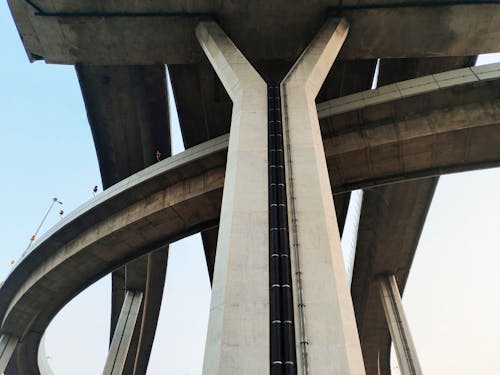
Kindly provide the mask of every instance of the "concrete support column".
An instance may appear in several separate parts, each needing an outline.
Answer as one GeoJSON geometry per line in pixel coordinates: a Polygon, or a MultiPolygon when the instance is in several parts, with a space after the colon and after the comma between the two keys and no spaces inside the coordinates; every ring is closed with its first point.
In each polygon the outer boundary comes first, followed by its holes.
{"type": "Polygon", "coordinates": [[[141,306],[144,293],[127,290],[126,292],[124,301],[113,337],[103,373],[103,375],[121,375],[123,372],[132,338],[141,306]]]}
{"type": "Polygon", "coordinates": [[[378,284],[382,302],[391,336],[397,357],[401,375],[421,375],[422,373],[415,347],[413,342],[408,323],[406,318],[396,280],[393,274],[387,276],[383,276],[378,279],[378,284]]]}
{"type": "Polygon", "coordinates": [[[18,341],[17,337],[6,334],[2,334],[0,337],[0,374],[3,374],[16,348],[18,341]]]}
{"type": "Polygon", "coordinates": [[[196,35],[203,49],[232,100],[233,104],[230,135],[215,266],[203,373],[207,375],[220,374],[269,374],[269,324],[268,257],[268,196],[267,179],[268,175],[267,144],[267,85],[242,54],[215,22],[201,22],[196,29],[196,35]]]}
{"type": "Polygon", "coordinates": [[[365,373],[351,298],[347,281],[333,199],[316,109],[315,98],[348,33],[348,25],[344,20],[329,19],[303,53],[281,84],[289,206],[290,232],[295,310],[298,370],[300,374],[361,374],[365,373]]]}
{"type": "MultiPolygon", "coordinates": [[[[146,374],[160,312],[161,302],[162,300],[167,267],[169,246],[165,245],[147,255],[145,285],[143,285],[144,290],[144,299],[142,309],[142,313],[139,317],[140,321],[137,322],[135,335],[137,332],[137,327],[140,325],[135,354],[132,352],[134,359],[133,375],[144,375],[146,374]]],[[[130,280],[126,277],[126,282],[127,288],[132,289],[129,285],[130,280]]],[[[143,290],[140,288],[134,290],[143,290]]]]}

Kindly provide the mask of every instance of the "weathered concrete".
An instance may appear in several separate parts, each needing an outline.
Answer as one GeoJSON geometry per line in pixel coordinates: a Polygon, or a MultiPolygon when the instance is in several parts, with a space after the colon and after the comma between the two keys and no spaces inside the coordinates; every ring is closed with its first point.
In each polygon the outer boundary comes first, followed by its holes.
{"type": "Polygon", "coordinates": [[[499,145],[500,139],[500,63],[483,66],[455,70],[404,81],[318,104],[318,109],[325,148],[335,193],[368,186],[367,179],[378,185],[402,180],[482,168],[497,164],[500,157],[499,145]]]}
{"type": "Polygon", "coordinates": [[[18,338],[14,336],[5,333],[0,336],[0,373],[3,373],[5,371],[13,353],[14,353],[18,340],[18,338]]]}
{"type": "MultiPolygon", "coordinates": [[[[184,146],[188,148],[229,132],[231,119],[232,102],[208,60],[195,64],[170,65],[168,68],[177,110],[184,146]]],[[[352,94],[370,88],[377,60],[354,61],[336,61],[329,73],[317,97],[317,101],[324,101],[341,96],[352,94]]],[[[273,81],[279,81],[291,67],[291,63],[281,60],[269,60],[255,65],[257,70],[273,81]]],[[[201,233],[210,280],[212,280],[216,249],[218,226],[201,233]]],[[[349,199],[349,193],[334,196],[338,224],[341,232],[345,221],[349,199]]]]}
{"type": "MultiPolygon", "coordinates": [[[[176,107],[184,145],[186,149],[221,135],[229,133],[231,121],[232,104],[231,100],[207,59],[199,64],[183,65],[172,65],[168,67],[173,93],[176,100],[176,107]]],[[[218,226],[201,232],[210,283],[212,283],[215,260],[218,231],[218,226]]]]}
{"type": "Polygon", "coordinates": [[[209,321],[203,374],[253,374],[269,372],[269,334],[268,249],[267,168],[267,85],[234,44],[214,22],[202,22],[196,29],[197,38],[233,102],[233,108],[226,171],[217,245],[217,253],[213,281],[209,321]]]}
{"type": "Polygon", "coordinates": [[[298,366],[302,375],[308,372],[324,374],[328,373],[363,374],[364,368],[352,305],[347,284],[338,228],[317,113],[314,101],[347,35],[349,25],[342,19],[329,19],[322,28],[281,83],[285,153],[288,190],[290,230],[294,287],[295,317],[299,322],[296,334],[298,366]]]}
{"type": "MultiPolygon", "coordinates": [[[[494,119],[498,112],[497,107],[491,107],[491,111],[487,111],[483,112],[482,117],[477,117],[478,121],[483,123],[483,126],[477,127],[480,133],[476,133],[476,136],[471,140],[472,144],[479,144],[476,142],[481,141],[481,142],[486,141],[491,143],[491,152],[489,151],[489,147],[482,147],[480,146],[475,149],[479,152],[486,150],[486,152],[482,155],[485,155],[484,160],[488,161],[491,164],[480,163],[478,164],[482,167],[489,165],[498,165],[499,157],[494,153],[497,148],[494,148],[495,143],[498,144],[494,137],[496,135],[500,133],[494,129],[496,128],[485,124],[490,124],[494,125],[496,120],[494,119]],[[490,120],[484,120],[488,118],[490,120]],[[488,122],[483,122],[484,121],[490,121],[488,122]],[[488,129],[490,130],[488,133],[488,129]],[[483,117],[488,116],[490,117],[483,117]]],[[[31,332],[27,334],[27,335],[23,341],[22,346],[16,353],[15,357],[18,359],[16,366],[24,366],[20,373],[25,373],[29,374],[30,369],[35,367],[29,364],[33,362],[31,360],[25,360],[26,356],[31,357],[30,350],[29,348],[33,347],[34,343],[38,342],[39,338],[36,333],[31,332]]],[[[384,189],[384,191],[387,190],[387,194],[383,193],[384,199],[387,202],[393,202],[391,209],[393,213],[390,215],[396,215],[396,213],[401,214],[401,205],[408,199],[401,196],[402,195],[394,194],[394,201],[388,192],[394,192],[394,189],[384,189]]],[[[373,319],[373,320],[380,319],[377,314],[371,317],[362,314],[360,324],[364,324],[361,322],[368,322],[373,319]]],[[[376,216],[376,220],[371,223],[370,225],[372,229],[378,227],[377,220],[381,219],[378,213],[376,216]]],[[[452,150],[449,150],[459,157],[459,152],[461,152],[460,147],[456,147],[452,150]]],[[[424,176],[429,175],[429,170],[424,169],[424,173],[418,176],[424,176]]],[[[377,256],[372,259],[380,259],[381,264],[385,262],[384,258],[377,256]]],[[[469,85],[473,85],[468,89],[473,90],[478,87],[474,86],[479,83],[472,83],[469,85]]],[[[369,329],[367,329],[364,336],[365,340],[367,337],[367,335],[371,335],[369,329]]],[[[436,129],[440,131],[444,131],[445,132],[440,134],[452,134],[448,132],[448,130],[440,129],[436,129]]],[[[469,164],[464,167],[467,169],[474,168],[473,164],[469,164]]],[[[377,345],[377,353],[379,353],[378,350],[380,347],[380,342],[384,341],[382,338],[377,345]]],[[[404,232],[407,234],[408,225],[405,225],[404,228],[404,232]]],[[[431,93],[425,93],[427,94],[422,94],[422,98],[429,98],[426,95],[431,93]]],[[[491,98],[494,98],[495,92],[491,90],[490,94],[492,94],[491,98]]],[[[383,342],[382,346],[386,345],[388,348],[390,343],[383,342]]],[[[365,150],[359,149],[359,156],[362,152],[366,152],[366,148],[365,150]]],[[[411,259],[412,255],[408,255],[406,259],[410,259],[410,265],[411,263],[411,259]]],[[[374,212],[379,212],[378,208],[371,210],[374,212]]],[[[378,254],[380,249],[378,250],[374,250],[374,254],[378,254]]],[[[382,355],[379,359],[383,357],[388,359],[388,356],[382,355]]],[[[419,142],[417,141],[421,138],[414,138],[415,142],[419,142]]],[[[373,239],[369,241],[371,244],[375,243],[373,239]]],[[[453,128],[450,128],[449,132],[454,132],[453,128]]],[[[370,181],[365,181],[368,185],[372,183],[370,181]]],[[[410,200],[411,205],[413,208],[414,203],[410,200]]],[[[403,270],[404,268],[407,272],[407,266],[403,266],[403,270]]],[[[460,88],[450,89],[453,90],[460,90],[460,88]]],[[[374,183],[380,183],[380,180],[377,181],[373,182],[374,183]]],[[[406,140],[404,144],[407,145],[408,140],[406,140]]],[[[409,224],[409,226],[413,228],[413,224],[409,224]]],[[[329,161],[330,167],[332,166],[331,161],[329,161]]],[[[371,302],[367,302],[368,306],[372,303],[371,302]]],[[[379,228],[378,231],[382,231],[382,228],[379,228]]],[[[481,91],[479,90],[475,93],[480,93],[481,91]]],[[[423,191],[426,189],[420,189],[419,191],[423,191]]],[[[335,182],[334,178],[331,183],[335,182]]],[[[445,166],[445,168],[441,170],[447,170],[445,166]]],[[[425,209],[423,214],[425,217],[425,209]]],[[[398,265],[394,267],[402,267],[398,265]]],[[[381,359],[384,363],[385,359],[381,359]]],[[[378,335],[375,333],[374,337],[378,335]]],[[[332,137],[337,135],[333,134],[332,137]]],[[[451,95],[447,96],[451,98],[451,95]]],[[[380,105],[384,105],[381,102],[380,105]]],[[[466,130],[470,132],[470,130],[464,129],[466,130]]],[[[428,136],[432,136],[429,133],[428,136]]],[[[362,242],[366,242],[364,239],[362,242]]],[[[386,326],[384,329],[387,330],[386,326]]],[[[335,175],[333,173],[332,177],[335,175]]],[[[376,243],[378,244],[377,239],[376,243]]],[[[445,108],[444,106],[441,108],[445,108]]],[[[418,239],[418,232],[417,237],[418,239]]],[[[428,100],[424,99],[422,100],[428,100]]],[[[436,173],[436,171],[433,172],[436,173]]],[[[369,273],[366,274],[369,275],[369,273]]]]}
{"type": "Polygon", "coordinates": [[[143,292],[127,290],[125,294],[125,298],[116,327],[103,372],[103,375],[120,375],[124,373],[125,366],[132,339],[135,329],[136,323],[138,319],[143,297],[143,292]]]}
{"type": "MultiPolygon", "coordinates": [[[[386,375],[390,374],[390,354],[391,340],[383,310],[374,280],[379,273],[393,273],[397,275],[400,291],[402,292],[407,279],[423,225],[437,184],[437,177],[428,179],[421,179],[372,188],[365,191],[358,235],[358,242],[351,294],[352,294],[367,374],[386,375]]],[[[445,58],[381,60],[378,82],[381,86],[394,83],[406,78],[413,78],[471,65],[475,62],[475,57],[462,57],[460,58],[445,58]]]]}
{"type": "Polygon", "coordinates": [[[341,57],[348,59],[364,59],[386,57],[460,56],[499,51],[498,41],[500,36],[498,15],[500,4],[437,5],[431,0],[420,1],[416,7],[412,0],[399,0],[396,7],[384,0],[358,1],[325,0],[295,1],[277,0],[272,3],[257,1],[208,2],[204,1],[160,1],[121,3],[109,1],[101,2],[90,0],[77,2],[65,0],[54,1],[38,0],[38,11],[23,0],[8,0],[19,31],[31,60],[43,59],[47,62],[69,64],[82,63],[102,65],[183,64],[201,61],[202,53],[196,42],[194,30],[198,21],[209,18],[217,19],[231,38],[252,62],[277,59],[293,61],[307,45],[328,13],[344,17],[351,23],[353,31],[341,57]]]}
{"type": "Polygon", "coordinates": [[[404,182],[364,190],[363,201],[358,232],[358,238],[351,291],[367,375],[391,375],[390,356],[391,340],[380,298],[376,282],[377,275],[391,272],[397,275],[401,291],[408,277],[420,236],[437,183],[436,178],[404,182]]]}
{"type": "MultiPolygon", "coordinates": [[[[164,65],[140,66],[93,66],[78,64],[76,68],[96,149],[104,189],[157,161],[156,152],[160,152],[162,159],[171,155],[169,116],[165,70],[164,65]]],[[[138,324],[131,346],[136,348],[140,335],[143,346],[138,365],[145,370],[134,375],[144,375],[150,353],[144,350],[152,346],[162,298],[165,270],[158,270],[158,264],[166,264],[168,252],[160,252],[155,256],[156,265],[151,268],[158,271],[150,276],[146,287],[153,292],[144,291],[151,297],[145,299],[147,304],[144,309],[149,315],[147,320],[141,319],[144,324],[138,324]],[[145,336],[144,332],[149,332],[149,337],[145,336]]],[[[140,283],[145,284],[148,277],[148,256],[145,256],[146,262],[130,263],[125,268],[114,271],[112,275],[112,290],[110,340],[111,341],[124,299],[125,284],[125,273],[130,277],[141,277],[140,283]]],[[[135,352],[132,348],[125,367],[125,373],[132,373],[135,361],[135,352]]]]}
{"type": "Polygon", "coordinates": [[[401,298],[394,275],[381,275],[378,281],[379,290],[382,303],[396,353],[398,360],[400,375],[421,375],[422,372],[413,340],[410,331],[405,312],[402,303],[401,298]]]}
{"type": "Polygon", "coordinates": [[[124,180],[105,191],[88,203],[69,215],[39,240],[38,245],[20,261],[0,290],[0,315],[2,322],[0,334],[17,335],[22,338],[15,352],[9,373],[30,374],[38,375],[37,356],[41,335],[57,312],[74,296],[104,275],[126,263],[160,246],[214,225],[218,219],[224,177],[225,149],[228,139],[224,137],[194,148],[158,163],[124,180]]]}
{"type": "MultiPolygon", "coordinates": [[[[146,374],[157,326],[163,294],[164,282],[166,275],[168,255],[168,245],[167,245],[147,254],[146,271],[143,275],[140,281],[144,286],[144,294],[144,301],[141,313],[141,320],[137,323],[141,327],[137,327],[134,335],[138,336],[134,345],[135,351],[129,351],[132,356],[127,359],[126,369],[124,373],[131,373],[135,375],[146,374]]],[[[125,268],[129,274],[130,267],[125,268]]],[[[128,283],[126,287],[131,288],[128,283]]]]}

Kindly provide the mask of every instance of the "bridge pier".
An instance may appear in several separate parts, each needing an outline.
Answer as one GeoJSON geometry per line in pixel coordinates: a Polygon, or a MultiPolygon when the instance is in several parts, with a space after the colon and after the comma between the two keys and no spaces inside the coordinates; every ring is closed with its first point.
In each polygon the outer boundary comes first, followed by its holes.
{"type": "Polygon", "coordinates": [[[381,298],[389,329],[396,353],[401,374],[404,375],[421,375],[422,372],[405,313],[396,280],[393,274],[385,276],[381,276],[378,281],[378,285],[381,298]]]}
{"type": "Polygon", "coordinates": [[[283,118],[285,133],[285,157],[287,161],[287,181],[290,191],[288,199],[290,203],[289,214],[291,220],[292,262],[297,319],[301,323],[296,331],[297,342],[301,353],[297,355],[302,374],[365,374],[364,367],[350,293],[347,281],[333,199],[315,101],[317,95],[347,35],[349,26],[343,19],[329,19],[300,57],[281,84],[283,103],[283,118]]]}
{"type": "Polygon", "coordinates": [[[0,373],[3,373],[6,369],[9,362],[16,348],[18,342],[18,338],[14,336],[6,334],[2,334],[0,338],[0,373]]]}
{"type": "Polygon", "coordinates": [[[275,87],[270,83],[269,109],[266,95],[267,85],[234,44],[214,22],[202,22],[195,28],[198,40],[233,102],[233,109],[214,275],[208,332],[205,353],[204,374],[310,374],[365,374],[353,309],[346,277],[332,194],[315,103],[315,98],[347,35],[348,25],[344,20],[329,19],[281,83],[281,94],[274,98],[275,87]],[[279,130],[269,132],[269,151],[266,125],[269,121],[269,129],[275,127],[279,130]],[[284,138],[284,147],[274,140],[284,138]],[[293,308],[288,309],[292,296],[293,292],[293,308]],[[284,114],[282,129],[280,111],[284,114]],[[285,247],[278,251],[275,246],[285,247]]]}
{"type": "Polygon", "coordinates": [[[209,322],[203,370],[203,374],[269,374],[269,301],[268,284],[269,274],[268,253],[267,132],[267,87],[264,81],[233,43],[214,22],[203,22],[196,27],[196,35],[203,49],[232,100],[233,104],[228,152],[213,280],[209,322]]]}
{"type": "Polygon", "coordinates": [[[118,320],[111,344],[107,359],[104,368],[103,375],[121,375],[123,372],[129,352],[130,345],[140,311],[143,298],[143,293],[129,290],[127,290],[125,294],[125,298],[118,320]]]}

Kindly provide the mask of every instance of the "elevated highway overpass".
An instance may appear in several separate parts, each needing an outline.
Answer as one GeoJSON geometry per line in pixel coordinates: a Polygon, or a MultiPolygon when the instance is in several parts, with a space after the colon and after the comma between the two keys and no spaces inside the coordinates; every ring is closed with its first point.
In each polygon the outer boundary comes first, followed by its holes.
{"type": "MultiPolygon", "coordinates": [[[[218,221],[224,176],[228,137],[225,135],[190,148],[186,151],[157,163],[119,182],[73,213],[38,241],[38,245],[22,259],[2,288],[1,312],[3,317],[2,333],[22,338],[14,356],[13,366],[17,372],[31,374],[37,367],[37,354],[41,335],[56,313],[77,294],[105,274],[177,239],[214,226],[218,221]]],[[[403,253],[401,249],[414,249],[423,221],[418,227],[414,239],[406,234],[406,221],[394,227],[391,211],[398,200],[409,202],[408,212],[399,213],[410,220],[421,220],[426,216],[414,208],[427,207],[435,185],[433,178],[428,190],[422,190],[423,184],[403,182],[378,187],[378,192],[369,187],[386,184],[387,178],[398,174],[399,166],[394,170],[386,169],[386,176],[367,178],[361,188],[367,188],[360,227],[359,244],[353,280],[353,302],[358,304],[360,333],[364,333],[370,329],[380,331],[367,333],[365,343],[369,354],[371,342],[388,340],[383,314],[376,316],[373,308],[366,312],[367,299],[377,304],[371,284],[376,275],[396,269],[400,280],[406,280],[414,253],[403,253]],[[377,221],[370,223],[365,211],[378,213],[377,221]],[[405,233],[399,241],[393,233],[405,233]],[[378,222],[385,222],[384,226],[377,228],[378,222]],[[389,247],[386,241],[397,242],[389,247]],[[360,253],[369,249],[369,254],[360,253]]],[[[476,98],[478,106],[500,107],[500,63],[489,66],[453,71],[462,78],[450,86],[438,78],[451,75],[431,76],[437,85],[432,89],[419,83],[428,82],[430,77],[402,82],[401,86],[415,84],[409,98],[441,94],[448,99],[437,100],[444,108],[460,110],[465,104],[469,109],[473,105],[470,100],[464,101],[462,95],[448,95],[447,90],[464,90],[476,98]]],[[[319,104],[319,108],[335,107],[338,116],[368,108],[383,113],[387,103],[396,104],[404,94],[400,92],[398,98],[380,99],[379,103],[366,105],[364,97],[369,93],[375,96],[390,92],[387,86],[377,90],[365,91],[347,98],[350,104],[348,109],[332,105],[335,100],[319,104]]],[[[491,118],[478,117],[476,122],[467,122],[467,128],[485,129],[489,133],[489,126],[499,126],[499,113],[490,110],[491,118]]],[[[400,139],[395,142],[421,142],[418,135],[425,138],[429,133],[427,113],[423,113],[419,123],[414,123],[416,140],[400,139]]],[[[439,128],[439,134],[453,134],[457,129],[456,123],[451,121],[439,128]]],[[[488,166],[500,164],[498,153],[495,164],[490,164],[490,155],[485,147],[486,154],[477,156],[474,160],[485,160],[488,166]]],[[[415,171],[423,178],[433,177],[432,169],[425,166],[415,171]]],[[[324,131],[324,145],[336,142],[334,134],[324,131]]],[[[438,111],[431,111],[435,117],[434,122],[444,124],[443,114],[438,111]]],[[[454,146],[455,158],[462,158],[464,149],[454,146]]],[[[473,169],[484,164],[473,163],[462,165],[464,170],[473,169]]],[[[329,119],[324,110],[319,109],[319,117],[329,119]]],[[[346,191],[336,185],[332,181],[333,191],[346,191]]],[[[330,161],[330,168],[341,168],[330,161]]],[[[442,170],[455,165],[451,161],[449,166],[443,165],[442,170]]],[[[367,360],[366,365],[375,364],[374,360],[367,360]]],[[[358,154],[367,155],[362,148],[358,154]]],[[[365,133],[360,131],[356,136],[360,137],[365,133]]],[[[379,343],[375,347],[386,349],[379,343]]],[[[375,123],[372,129],[381,127],[375,123]]]]}
{"type": "MultiPolygon", "coordinates": [[[[400,291],[404,286],[436,182],[433,178],[443,173],[496,166],[498,159],[498,83],[493,79],[497,71],[466,70],[451,77],[443,75],[354,95],[370,87],[377,59],[381,57],[379,83],[383,84],[471,65],[475,54],[495,51],[498,31],[494,2],[437,5],[426,1],[416,8],[410,2],[385,3],[312,3],[306,8],[299,2],[284,15],[277,16],[283,5],[250,5],[246,10],[198,3],[186,8],[179,2],[170,8],[163,4],[150,4],[148,9],[106,4],[98,7],[90,2],[76,6],[65,2],[31,4],[12,0],[10,5],[31,60],[43,59],[50,63],[75,64],[96,146],[104,186],[108,187],[155,162],[155,151],[159,149],[164,157],[170,154],[168,107],[163,64],[168,64],[185,144],[188,149],[230,131],[232,103],[199,47],[193,31],[199,20],[216,16],[222,26],[251,61],[273,81],[281,77],[318,29],[326,15],[334,13],[345,16],[351,22],[351,32],[318,97],[318,111],[339,225],[345,220],[349,191],[356,188],[369,188],[363,204],[352,293],[367,373],[377,373],[381,367],[387,374],[390,337],[378,299],[374,295],[373,277],[381,273],[397,273],[400,291]],[[258,43],[244,37],[254,30],[258,43]],[[388,232],[385,226],[389,218],[394,224],[388,232]],[[395,242],[399,235],[405,241],[395,242]]],[[[128,263],[127,270],[114,267],[113,282],[112,334],[115,329],[123,302],[127,274],[143,286],[148,273],[155,282],[146,286],[151,290],[146,309],[151,315],[135,328],[135,347],[126,366],[138,366],[135,373],[144,373],[156,325],[167,255],[164,249],[150,259],[128,263]],[[159,256],[165,265],[153,271],[148,265],[156,264],[159,256]],[[143,359],[136,360],[135,353],[141,353],[143,359]]],[[[214,269],[217,221],[201,227],[210,277],[214,269]]],[[[19,348],[16,353],[21,364],[38,345],[37,338],[25,353],[19,348]]],[[[18,371],[14,363],[8,371],[18,371]]]]}

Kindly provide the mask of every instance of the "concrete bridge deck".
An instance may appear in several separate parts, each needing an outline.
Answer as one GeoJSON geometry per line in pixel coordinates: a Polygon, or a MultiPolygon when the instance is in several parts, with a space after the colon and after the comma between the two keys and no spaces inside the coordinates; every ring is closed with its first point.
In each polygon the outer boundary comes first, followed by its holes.
{"type": "MultiPolygon", "coordinates": [[[[367,287],[375,273],[403,269],[398,278],[401,290],[404,286],[436,181],[424,178],[452,172],[498,165],[498,83],[490,80],[496,73],[473,71],[453,77],[442,76],[396,86],[352,96],[346,96],[369,88],[374,75],[376,59],[381,58],[379,84],[389,84],[405,79],[471,65],[473,60],[467,56],[498,51],[500,21],[496,15],[500,6],[496,1],[449,1],[445,2],[396,0],[333,0],[327,1],[234,2],[186,1],[137,3],[48,1],[8,0],[29,59],[76,65],[98,156],[104,187],[108,187],[155,162],[154,153],[160,149],[164,158],[170,154],[168,117],[164,64],[168,64],[185,144],[188,148],[229,132],[231,102],[202,52],[194,36],[194,28],[200,19],[215,18],[257,68],[271,80],[279,80],[310,40],[327,15],[344,16],[351,24],[350,34],[318,97],[322,130],[339,225],[343,226],[350,189],[370,187],[362,212],[355,271],[362,279],[353,283],[353,298],[362,340],[374,340],[370,354],[364,353],[368,373],[377,373],[379,351],[384,365],[388,363],[389,338],[382,315],[365,316],[366,307],[372,303],[374,293],[367,287]],[[394,224],[392,233],[384,232],[384,221],[378,216],[380,196],[386,204],[387,214],[394,224]],[[397,242],[400,247],[388,246],[404,229],[396,223],[406,223],[409,241],[397,242]],[[388,254],[401,254],[395,263],[387,262],[388,254]],[[321,115],[328,106],[342,109],[321,115]],[[409,179],[414,181],[376,187],[409,179]],[[365,275],[368,260],[374,261],[365,275]],[[371,327],[379,327],[374,335],[371,327]]],[[[124,269],[116,269],[113,275],[112,331],[123,300],[121,292],[126,281],[124,269]]],[[[213,228],[202,233],[210,276],[213,271],[217,230],[213,228]]],[[[148,262],[138,261],[127,266],[129,275],[142,275],[148,262]]],[[[144,327],[145,342],[152,342],[155,327],[144,327]]],[[[164,287],[159,269],[154,287],[158,291],[164,287]]],[[[149,300],[153,316],[161,300],[149,300]]]]}
{"type": "MultiPolygon", "coordinates": [[[[106,273],[170,241],[217,224],[224,173],[227,136],[223,136],[193,147],[182,153],[155,164],[118,183],[72,214],[42,238],[34,249],[24,257],[0,290],[1,298],[2,333],[23,338],[15,354],[16,361],[11,364],[17,373],[30,374],[36,367],[36,355],[41,334],[59,309],[80,291],[106,273]]],[[[412,251],[405,253],[400,250],[415,248],[435,182],[431,182],[427,191],[419,185],[401,191],[396,184],[388,185],[381,196],[368,190],[360,225],[360,249],[371,249],[368,255],[357,254],[353,284],[353,300],[359,311],[365,311],[368,301],[366,295],[373,297],[370,288],[371,278],[382,272],[395,269],[403,272],[401,280],[406,280],[413,255],[412,251]],[[404,216],[420,222],[413,238],[408,237],[403,224],[391,220],[393,210],[401,205],[396,202],[411,202],[404,216]],[[394,240],[393,232],[405,233],[403,238],[386,249],[385,237],[394,240]],[[377,217],[368,218],[364,212],[378,212],[377,217]],[[419,212],[416,207],[424,207],[424,214],[419,212]]],[[[468,122],[467,127],[495,126],[498,121],[500,63],[479,69],[488,75],[475,74],[473,81],[468,75],[473,69],[455,71],[455,75],[462,71],[463,80],[445,88],[436,87],[432,90],[414,90],[408,98],[442,93],[439,102],[443,108],[458,108],[465,105],[472,106],[471,100],[464,100],[462,95],[448,95],[447,90],[463,90],[483,104],[489,99],[493,109],[489,121],[484,121],[484,117],[478,117],[478,123],[468,122]]],[[[359,327],[375,325],[380,332],[367,334],[368,340],[382,341],[388,337],[384,329],[384,315],[359,313],[359,327]]],[[[368,92],[353,96],[348,100],[358,105],[343,110],[350,111],[383,108],[388,104],[384,101],[367,106],[363,100],[368,92]]],[[[412,122],[415,135],[429,136],[428,121],[412,122]]],[[[454,133],[458,127],[451,121],[447,130],[443,125],[432,129],[438,134],[454,133]]],[[[437,117],[433,121],[443,124],[449,111],[430,111],[437,117]]],[[[324,137],[325,144],[335,144],[334,132],[323,132],[333,138],[324,137]]],[[[386,179],[375,176],[373,180],[366,180],[366,188],[386,179]]],[[[422,177],[429,177],[431,168],[424,167],[417,171],[422,177]]],[[[388,91],[388,87],[370,91],[374,95],[388,91]]],[[[411,82],[426,82],[429,78],[401,83],[405,87],[411,82]]],[[[475,168],[478,164],[470,164],[463,169],[475,168]]],[[[317,106],[323,108],[331,106],[331,102],[317,106]]],[[[496,154],[496,165],[500,165],[500,155],[496,154]]],[[[464,152],[456,147],[457,158],[464,152]]],[[[397,141],[410,143],[411,138],[397,141]]],[[[388,176],[395,175],[388,169],[388,176]]]]}
{"type": "Polygon", "coordinates": [[[89,1],[80,2],[39,0],[33,2],[10,0],[9,4],[30,59],[62,64],[126,65],[173,64],[197,63],[204,57],[194,35],[194,28],[200,20],[214,17],[247,57],[254,61],[282,59],[288,61],[294,60],[306,46],[328,14],[345,17],[352,26],[348,41],[341,54],[342,59],[365,59],[452,56],[466,56],[498,51],[499,32],[498,5],[490,1],[448,1],[440,3],[432,0],[414,1],[353,0],[275,1],[271,4],[265,1],[242,2],[222,1],[158,1],[125,3],[89,1]]]}

